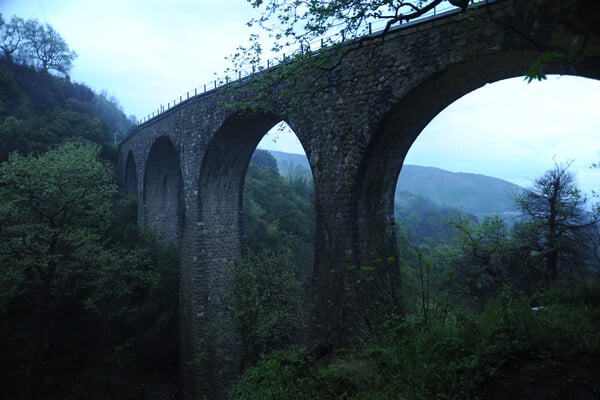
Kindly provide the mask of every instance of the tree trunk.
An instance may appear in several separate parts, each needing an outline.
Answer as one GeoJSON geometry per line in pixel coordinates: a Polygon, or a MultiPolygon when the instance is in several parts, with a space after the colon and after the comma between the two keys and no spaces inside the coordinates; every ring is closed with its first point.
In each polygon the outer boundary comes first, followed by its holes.
{"type": "Polygon", "coordinates": [[[544,275],[544,287],[547,287],[556,280],[557,276],[558,266],[558,251],[556,248],[552,248],[548,254],[546,260],[546,269],[544,275]]]}

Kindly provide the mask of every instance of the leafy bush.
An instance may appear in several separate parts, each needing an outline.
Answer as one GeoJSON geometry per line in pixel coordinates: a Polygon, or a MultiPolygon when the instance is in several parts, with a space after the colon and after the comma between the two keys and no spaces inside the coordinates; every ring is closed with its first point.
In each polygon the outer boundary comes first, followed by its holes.
{"type": "Polygon", "coordinates": [[[591,307],[581,303],[552,305],[538,311],[531,310],[528,298],[514,299],[508,298],[489,302],[484,311],[478,314],[461,311],[453,313],[443,324],[438,320],[415,318],[388,321],[384,334],[368,339],[362,348],[354,352],[337,356],[329,363],[320,365],[309,358],[303,352],[279,353],[263,358],[256,367],[247,371],[236,384],[231,394],[231,399],[407,399],[478,399],[486,385],[502,369],[536,359],[575,359],[581,356],[600,358],[600,336],[598,332],[599,306],[591,307]]]}

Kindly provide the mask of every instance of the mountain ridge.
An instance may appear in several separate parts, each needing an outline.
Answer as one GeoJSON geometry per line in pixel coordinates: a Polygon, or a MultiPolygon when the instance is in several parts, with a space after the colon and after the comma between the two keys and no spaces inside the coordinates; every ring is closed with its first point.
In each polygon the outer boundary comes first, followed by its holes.
{"type": "MultiPolygon", "coordinates": [[[[524,189],[522,187],[499,178],[493,177],[478,173],[452,172],[436,167],[407,164],[402,167],[395,190],[395,205],[400,206],[407,203],[406,196],[417,196],[428,200],[441,207],[448,208],[462,208],[465,213],[473,214],[479,218],[494,214],[498,214],[508,219],[512,219],[516,214],[514,207],[514,195],[524,189]]],[[[305,155],[268,150],[277,161],[278,167],[281,175],[285,176],[302,174],[306,177],[312,179],[308,162],[305,155]]]]}

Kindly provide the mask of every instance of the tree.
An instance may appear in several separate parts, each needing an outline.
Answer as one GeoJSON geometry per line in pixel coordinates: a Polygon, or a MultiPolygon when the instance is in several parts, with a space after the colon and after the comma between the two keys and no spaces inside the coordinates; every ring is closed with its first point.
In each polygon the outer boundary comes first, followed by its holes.
{"type": "MultiPolygon", "coordinates": [[[[447,0],[420,0],[414,1],[392,0],[336,0],[332,1],[320,0],[312,1],[248,0],[254,8],[262,9],[261,16],[250,21],[249,25],[258,25],[268,32],[270,38],[276,40],[273,49],[278,51],[289,45],[301,45],[310,49],[310,43],[315,39],[333,33],[339,33],[339,37],[342,41],[352,40],[369,32],[369,23],[382,20],[386,22],[384,31],[388,31],[394,23],[411,21],[425,14],[447,0]]],[[[470,0],[451,0],[450,3],[465,9],[470,0]]]]}
{"type": "Polygon", "coordinates": [[[65,75],[71,70],[73,61],[76,57],[76,53],[69,48],[64,40],[49,24],[43,25],[34,19],[26,21],[24,25],[24,34],[27,41],[27,45],[26,50],[28,54],[28,59],[37,67],[47,72],[54,70],[65,75]]]}
{"type": "Polygon", "coordinates": [[[567,272],[566,268],[581,268],[580,264],[584,262],[590,239],[590,229],[598,223],[598,216],[585,210],[586,198],[577,187],[574,173],[568,172],[569,163],[563,165],[555,163],[554,167],[534,181],[533,187],[516,196],[516,204],[522,212],[523,220],[519,228],[520,235],[529,249],[531,255],[538,261],[538,269],[542,277],[542,284],[546,286],[557,280],[561,272],[567,272]]]}
{"type": "MultiPolygon", "coordinates": [[[[27,398],[39,398],[47,376],[52,370],[48,365],[57,344],[72,331],[62,326],[68,322],[72,327],[75,322],[69,319],[70,314],[85,315],[84,310],[98,317],[95,323],[98,330],[105,333],[107,324],[131,304],[123,299],[136,295],[142,287],[151,287],[156,278],[144,253],[111,244],[108,235],[112,212],[112,197],[116,192],[109,166],[98,160],[99,146],[74,142],[70,142],[37,157],[12,154],[7,162],[0,164],[0,314],[11,313],[18,324],[24,327],[20,347],[11,350],[19,353],[18,366],[24,365],[24,385],[29,391],[27,398]],[[20,310],[15,316],[15,309],[20,310]]],[[[93,343],[103,352],[94,356],[99,359],[114,350],[107,337],[100,334],[101,343],[93,343]]],[[[72,330],[79,332],[83,328],[79,327],[72,330]]]]}
{"type": "Polygon", "coordinates": [[[3,57],[10,62],[18,62],[24,64],[30,64],[37,68],[47,72],[53,70],[66,76],[72,68],[72,62],[77,56],[75,52],[70,49],[64,40],[49,24],[43,25],[35,19],[24,20],[15,16],[8,22],[4,21],[0,13],[0,48],[3,53],[3,57]]]}
{"type": "Polygon", "coordinates": [[[23,19],[13,16],[9,22],[5,22],[0,13],[0,48],[3,53],[3,57],[10,62],[16,61],[18,53],[22,52],[24,40],[23,32],[24,25],[25,23],[23,19]]]}
{"type": "Polygon", "coordinates": [[[248,168],[244,184],[243,200],[244,214],[244,241],[247,246],[252,248],[260,244],[265,245],[272,251],[279,254],[290,252],[294,258],[297,276],[303,281],[310,276],[310,272],[313,265],[314,211],[312,189],[308,184],[293,186],[291,182],[282,177],[277,170],[277,163],[270,153],[263,151],[257,151],[248,168]]]}
{"type": "Polygon", "coordinates": [[[477,298],[477,306],[484,306],[490,298],[496,297],[507,287],[514,287],[521,289],[523,284],[522,267],[516,255],[518,247],[512,238],[506,222],[498,215],[486,216],[481,223],[474,219],[463,216],[459,211],[455,216],[449,220],[454,230],[453,245],[453,252],[459,255],[454,261],[454,267],[460,280],[464,280],[469,294],[477,298]]]}
{"type": "Polygon", "coordinates": [[[233,290],[236,300],[235,317],[240,335],[242,348],[242,360],[240,366],[242,370],[252,365],[258,358],[259,354],[266,354],[298,343],[302,338],[305,317],[302,287],[296,276],[293,259],[289,253],[276,253],[262,248],[248,249],[244,257],[236,266],[233,290]]]}

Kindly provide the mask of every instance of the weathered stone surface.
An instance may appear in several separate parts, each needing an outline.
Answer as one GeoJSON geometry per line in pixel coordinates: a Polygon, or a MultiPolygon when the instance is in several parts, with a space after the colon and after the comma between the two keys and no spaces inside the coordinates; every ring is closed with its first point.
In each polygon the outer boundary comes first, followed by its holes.
{"type": "Polygon", "coordinates": [[[242,189],[249,158],[260,139],[277,121],[286,120],[303,145],[313,171],[316,196],[316,232],[313,286],[315,301],[315,338],[336,344],[348,339],[351,321],[359,320],[364,310],[356,305],[370,302],[378,286],[349,290],[360,274],[358,266],[395,255],[392,214],[394,186],[407,151],[426,124],[454,100],[492,81],[523,75],[537,57],[567,43],[588,43],[588,56],[567,68],[549,67],[548,71],[600,78],[600,62],[592,49],[599,44],[597,6],[593,0],[500,0],[467,12],[418,23],[362,42],[362,46],[347,54],[337,68],[326,72],[306,69],[305,82],[317,82],[317,92],[304,98],[284,81],[267,98],[269,112],[260,112],[240,106],[252,100],[247,90],[234,93],[226,88],[193,97],[134,129],[120,145],[118,177],[128,194],[137,186],[140,223],[154,228],[164,240],[180,245],[182,251],[181,292],[181,363],[184,399],[220,398],[235,373],[236,340],[226,308],[234,263],[240,256],[242,189]]]}

